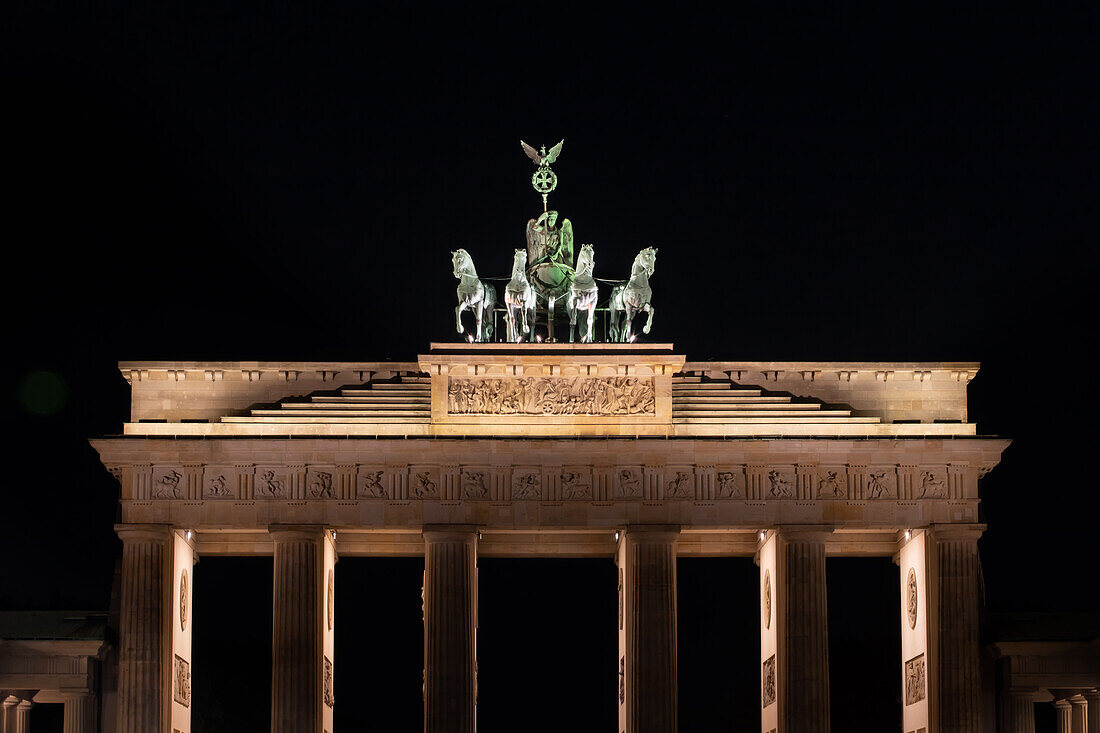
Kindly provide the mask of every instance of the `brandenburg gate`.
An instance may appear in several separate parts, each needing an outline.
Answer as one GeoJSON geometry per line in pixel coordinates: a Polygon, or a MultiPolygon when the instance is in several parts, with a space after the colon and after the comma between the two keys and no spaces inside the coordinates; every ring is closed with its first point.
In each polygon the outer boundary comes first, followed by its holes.
{"type": "Polygon", "coordinates": [[[979,435],[967,412],[966,386],[979,370],[975,363],[691,362],[668,343],[490,343],[432,344],[416,362],[130,362],[119,365],[132,387],[131,415],[122,435],[92,441],[102,460],[121,483],[122,592],[118,713],[120,733],[191,733],[191,695],[191,639],[206,621],[191,614],[195,561],[202,556],[273,555],[272,733],[333,733],[333,677],[340,673],[333,602],[339,557],[424,556],[424,731],[434,733],[474,732],[477,715],[478,558],[482,557],[592,557],[617,564],[618,618],[591,618],[619,637],[618,670],[619,732],[668,733],[677,729],[677,556],[752,556],[759,567],[759,587],[743,589],[745,603],[758,603],[761,733],[812,733],[829,730],[830,692],[825,559],[836,556],[890,556],[899,565],[902,713],[905,733],[976,733],[979,729],[979,479],[997,464],[1008,441],[979,435]]]}

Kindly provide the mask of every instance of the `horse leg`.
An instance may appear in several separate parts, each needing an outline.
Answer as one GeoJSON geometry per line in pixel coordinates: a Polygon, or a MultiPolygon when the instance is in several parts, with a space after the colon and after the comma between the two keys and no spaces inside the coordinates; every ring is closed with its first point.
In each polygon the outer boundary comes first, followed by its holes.
{"type": "Polygon", "coordinates": [[[536,312],[536,307],[533,305],[525,309],[525,313],[527,328],[525,331],[529,342],[535,342],[535,326],[537,313],[536,312]]]}
{"type": "Polygon", "coordinates": [[[623,342],[629,342],[632,338],[632,322],[638,310],[629,304],[626,307],[626,313],[625,324],[622,335],[623,342]]]}
{"type": "Polygon", "coordinates": [[[587,328],[583,340],[586,343],[591,343],[593,340],[594,316],[595,312],[595,303],[594,299],[588,309],[587,328]]]}
{"type": "Polygon", "coordinates": [[[465,307],[465,303],[460,301],[458,305],[455,310],[457,332],[460,334],[464,332],[463,326],[461,320],[461,313],[465,307]]]}
{"type": "Polygon", "coordinates": [[[567,301],[566,305],[570,323],[569,340],[570,343],[574,343],[575,339],[576,321],[577,315],[576,302],[571,292],[567,297],[567,301]]]}
{"type": "Polygon", "coordinates": [[[515,326],[514,307],[510,302],[506,302],[506,320],[507,338],[509,342],[515,342],[515,326]]]}
{"type": "Polygon", "coordinates": [[[643,333],[649,334],[651,329],[652,324],[655,310],[651,304],[647,303],[644,308],[648,313],[647,321],[643,329],[643,333]]]}
{"type": "Polygon", "coordinates": [[[556,298],[550,297],[548,300],[548,317],[547,321],[548,329],[548,342],[554,342],[554,327],[555,305],[556,298]]]}

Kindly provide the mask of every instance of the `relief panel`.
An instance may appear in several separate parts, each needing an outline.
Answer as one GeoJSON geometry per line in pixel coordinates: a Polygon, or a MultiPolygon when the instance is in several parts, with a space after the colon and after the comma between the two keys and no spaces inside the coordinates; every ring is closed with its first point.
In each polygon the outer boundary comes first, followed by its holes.
{"type": "Polygon", "coordinates": [[[865,497],[870,500],[877,499],[898,499],[897,472],[895,466],[870,466],[865,471],[865,497]]]}
{"type": "Polygon", "coordinates": [[[795,498],[796,476],[794,466],[790,467],[769,467],[765,474],[765,498],[795,498]]]}
{"type": "Polygon", "coordinates": [[[776,702],[776,657],[773,655],[763,662],[762,671],[762,708],[766,708],[776,702]]]}
{"type": "Polygon", "coordinates": [[[390,497],[386,482],[386,476],[384,467],[375,465],[376,466],[359,466],[357,470],[356,483],[356,497],[363,499],[385,499],[390,497]]]}
{"type": "Polygon", "coordinates": [[[466,500],[487,500],[491,498],[491,476],[488,468],[481,466],[469,466],[461,468],[460,479],[460,498],[466,500]]]}
{"type": "Polygon", "coordinates": [[[905,662],[905,702],[906,706],[914,704],[924,699],[926,686],[925,673],[925,661],[923,653],[905,662]]]}
{"type": "Polygon", "coordinates": [[[151,499],[178,499],[185,498],[184,491],[186,484],[184,480],[184,470],[182,466],[158,466],[153,469],[151,487],[151,499]]]}
{"type": "Polygon", "coordinates": [[[408,498],[413,499],[440,499],[440,472],[438,466],[421,466],[410,466],[408,485],[408,498]]]}
{"type": "Polygon", "coordinates": [[[819,499],[838,499],[847,498],[847,478],[845,466],[819,466],[816,473],[816,482],[814,495],[819,499]]]}
{"type": "Polygon", "coordinates": [[[587,500],[593,500],[593,483],[592,468],[585,466],[566,466],[561,470],[560,497],[564,500],[572,499],[587,500]]]}
{"type": "Polygon", "coordinates": [[[718,466],[715,475],[716,492],[715,497],[719,499],[745,499],[745,470],[743,466],[718,466]]]}
{"type": "Polygon", "coordinates": [[[917,468],[915,472],[914,489],[914,498],[919,499],[933,498],[938,499],[947,498],[947,486],[946,471],[940,467],[922,467],[917,468]]]}
{"type": "Polygon", "coordinates": [[[663,497],[667,499],[695,499],[695,480],[693,468],[689,466],[671,466],[665,468],[663,492],[663,497]]]}
{"type": "Polygon", "coordinates": [[[614,469],[613,484],[613,499],[641,499],[643,495],[643,472],[641,466],[619,467],[614,469]]]}
{"type": "Polygon", "coordinates": [[[313,499],[336,499],[337,473],[335,466],[308,466],[306,474],[307,497],[313,499]]]}
{"type": "Polygon", "coordinates": [[[262,465],[256,467],[254,486],[254,497],[258,499],[288,499],[288,488],[290,481],[288,468],[281,466],[262,465]]]}
{"type": "Polygon", "coordinates": [[[203,471],[202,499],[236,499],[237,473],[237,468],[230,466],[206,466],[203,471]]]}
{"type": "Polygon", "coordinates": [[[510,486],[512,500],[538,500],[542,498],[542,471],[540,467],[525,466],[513,467],[510,486]]]}
{"type": "Polygon", "coordinates": [[[173,698],[175,702],[185,707],[189,707],[191,700],[191,678],[189,662],[178,655],[174,655],[173,672],[173,698]]]}
{"type": "Polygon", "coordinates": [[[651,378],[624,377],[576,378],[546,377],[526,377],[515,379],[479,379],[451,378],[448,389],[448,415],[577,415],[610,416],[655,415],[655,398],[654,383],[651,378]]]}

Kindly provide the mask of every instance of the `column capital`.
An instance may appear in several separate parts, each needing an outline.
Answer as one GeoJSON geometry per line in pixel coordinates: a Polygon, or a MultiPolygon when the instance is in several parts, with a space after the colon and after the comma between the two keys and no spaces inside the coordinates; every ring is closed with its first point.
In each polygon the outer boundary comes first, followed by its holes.
{"type": "Polygon", "coordinates": [[[34,707],[34,702],[29,699],[23,699],[18,702],[17,709],[19,711],[28,711],[34,707]]]}
{"type": "Polygon", "coordinates": [[[1090,706],[1095,702],[1100,703],[1100,689],[1093,689],[1083,693],[1085,699],[1089,702],[1090,706]]]}
{"type": "Polygon", "coordinates": [[[268,526],[268,533],[275,542],[301,542],[316,541],[323,538],[325,529],[322,525],[304,524],[274,524],[268,526]]]}
{"type": "Polygon", "coordinates": [[[167,544],[172,540],[175,527],[170,524],[116,524],[114,528],[116,533],[124,543],[139,542],[159,542],[167,544]]]}
{"type": "Polygon", "coordinates": [[[642,524],[638,525],[627,525],[624,530],[624,534],[634,542],[672,543],[677,540],[681,532],[681,525],[670,525],[662,524],[658,525],[642,524]]]}
{"type": "Polygon", "coordinates": [[[981,537],[987,527],[985,524],[933,524],[928,528],[936,540],[971,540],[976,541],[981,537]]]}
{"type": "Polygon", "coordinates": [[[8,695],[2,702],[2,707],[7,708],[13,707],[19,703],[19,699],[12,695],[8,695]]]}
{"type": "Polygon", "coordinates": [[[1064,710],[1068,710],[1072,708],[1072,705],[1069,700],[1065,699],[1061,699],[1059,700],[1055,700],[1053,704],[1056,709],[1064,710]]]}
{"type": "Polygon", "coordinates": [[[1032,687],[1010,687],[1007,692],[1014,697],[1033,699],[1038,693],[1038,688],[1032,687]]]}
{"type": "Polygon", "coordinates": [[[72,698],[93,697],[95,693],[91,690],[85,687],[61,687],[58,691],[61,696],[67,699],[72,698]]]}
{"type": "Polygon", "coordinates": [[[811,542],[819,542],[823,543],[827,540],[832,537],[833,533],[832,529],[826,526],[820,525],[779,525],[772,530],[782,539],[788,541],[811,542]]]}
{"type": "Polygon", "coordinates": [[[447,542],[462,542],[471,543],[476,542],[478,530],[476,525],[468,524],[427,524],[422,526],[422,534],[426,542],[430,543],[447,542]]]}

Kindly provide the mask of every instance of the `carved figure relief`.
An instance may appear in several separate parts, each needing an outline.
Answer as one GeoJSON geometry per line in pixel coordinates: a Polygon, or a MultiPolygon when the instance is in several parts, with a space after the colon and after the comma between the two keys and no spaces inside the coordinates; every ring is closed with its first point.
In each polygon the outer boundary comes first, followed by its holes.
{"type": "Polygon", "coordinates": [[[180,498],[181,494],[181,490],[180,483],[182,478],[182,474],[174,470],[168,470],[165,474],[156,479],[153,485],[153,498],[174,499],[180,498]]]}
{"type": "Polygon", "coordinates": [[[279,479],[274,470],[268,469],[262,471],[255,484],[254,491],[255,496],[265,498],[286,498],[286,486],[285,481],[279,479]]]}
{"type": "Polygon", "coordinates": [[[718,487],[717,498],[734,498],[743,499],[744,495],[740,477],[740,472],[728,471],[720,471],[716,473],[716,479],[718,487]]]}
{"type": "Polygon", "coordinates": [[[926,683],[925,678],[925,661],[923,653],[905,663],[905,702],[906,706],[919,702],[925,698],[926,683]]]}
{"type": "Polygon", "coordinates": [[[181,572],[180,581],[179,612],[180,617],[181,631],[186,630],[189,606],[189,576],[187,570],[183,569],[181,572]]]}
{"type": "Polygon", "coordinates": [[[915,629],[917,619],[918,605],[918,589],[915,569],[910,568],[907,576],[906,587],[906,596],[907,618],[910,629],[915,629]]]}
{"type": "Polygon", "coordinates": [[[485,499],[489,498],[489,491],[486,484],[484,471],[473,471],[463,470],[461,477],[462,498],[467,499],[485,499]]]}
{"type": "Polygon", "coordinates": [[[618,625],[619,630],[622,630],[624,625],[624,581],[623,570],[620,566],[618,569],[618,625]]]}
{"type": "Polygon", "coordinates": [[[412,498],[423,499],[437,498],[438,494],[438,483],[434,480],[430,470],[417,470],[412,472],[412,475],[409,488],[409,493],[412,498]]]}
{"type": "Polygon", "coordinates": [[[234,492],[230,487],[230,483],[223,472],[210,479],[205,488],[204,496],[212,498],[233,498],[234,492]]]}
{"type": "Polygon", "coordinates": [[[514,500],[520,500],[537,499],[541,498],[541,471],[538,469],[520,469],[513,472],[511,487],[511,498],[514,500]]]}
{"type": "Polygon", "coordinates": [[[890,498],[896,496],[896,491],[893,478],[893,472],[889,469],[873,469],[868,471],[866,481],[867,496],[869,499],[890,498]]]}
{"type": "Polygon", "coordinates": [[[769,630],[772,618],[772,592],[770,574],[769,570],[765,568],[764,580],[763,607],[765,628],[769,630]]]}
{"type": "Polygon", "coordinates": [[[837,470],[823,470],[823,476],[819,479],[818,486],[818,498],[842,498],[845,494],[844,482],[837,470]]]}
{"type": "Polygon", "coordinates": [[[770,705],[775,703],[776,699],[776,659],[774,654],[762,664],[762,708],[766,708],[770,705]]]}
{"type": "Polygon", "coordinates": [[[315,478],[309,484],[309,493],[312,498],[326,498],[330,499],[335,498],[332,479],[334,475],[330,472],[318,471],[311,475],[315,478]]]}
{"type": "Polygon", "coordinates": [[[327,607],[327,625],[329,631],[333,630],[334,624],[334,570],[330,568],[327,575],[327,591],[326,595],[327,607]]]}
{"type": "Polygon", "coordinates": [[[620,656],[619,673],[619,700],[621,706],[625,701],[625,656],[620,656]]]}
{"type": "Polygon", "coordinates": [[[174,655],[173,672],[173,697],[175,702],[185,707],[189,707],[191,700],[191,687],[190,683],[191,679],[189,662],[185,660],[178,655],[174,655]]]}
{"type": "Polygon", "coordinates": [[[358,492],[358,496],[366,498],[386,498],[387,494],[385,486],[382,479],[384,471],[380,470],[369,470],[360,472],[359,477],[360,482],[358,492]]]}
{"type": "Polygon", "coordinates": [[[331,660],[326,655],[323,660],[323,687],[324,701],[325,705],[331,708],[334,708],[333,683],[333,665],[331,660]]]}
{"type": "Polygon", "coordinates": [[[621,468],[615,472],[615,496],[618,498],[634,498],[642,496],[642,474],[640,470],[635,468],[621,468]]]}
{"type": "Polygon", "coordinates": [[[633,377],[572,378],[548,377],[526,377],[518,379],[475,379],[451,378],[448,390],[448,414],[518,415],[634,415],[655,414],[655,393],[652,379],[633,377]]]}
{"type": "Polygon", "coordinates": [[[583,469],[563,469],[561,476],[561,494],[563,499],[592,499],[592,487],[591,478],[587,471],[583,469]]]}
{"type": "Polygon", "coordinates": [[[694,498],[694,487],[693,474],[689,471],[676,471],[673,479],[667,482],[665,492],[666,498],[689,499],[694,498]]]}
{"type": "Polygon", "coordinates": [[[793,494],[793,484],[789,478],[778,470],[773,469],[769,471],[767,475],[770,485],[770,492],[772,496],[779,497],[791,497],[793,494]]]}
{"type": "Polygon", "coordinates": [[[920,475],[920,491],[919,498],[946,498],[946,485],[944,480],[940,478],[934,471],[928,470],[923,470],[920,475]]]}

